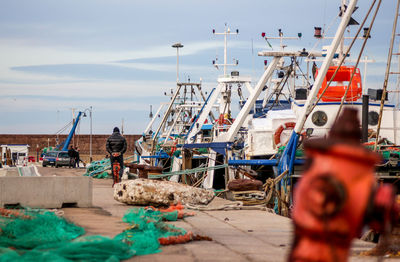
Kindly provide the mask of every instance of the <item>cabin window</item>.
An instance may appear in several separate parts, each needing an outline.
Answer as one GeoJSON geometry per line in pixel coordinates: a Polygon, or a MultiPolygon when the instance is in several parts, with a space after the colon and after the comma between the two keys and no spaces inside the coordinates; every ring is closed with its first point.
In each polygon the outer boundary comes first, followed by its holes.
{"type": "Polygon", "coordinates": [[[317,111],[313,113],[311,118],[314,125],[321,127],[325,125],[327,123],[328,119],[327,114],[325,112],[321,111],[317,111]]]}
{"type": "Polygon", "coordinates": [[[379,116],[379,114],[378,113],[374,111],[370,111],[368,114],[368,124],[372,126],[374,126],[378,124],[379,116]]]}

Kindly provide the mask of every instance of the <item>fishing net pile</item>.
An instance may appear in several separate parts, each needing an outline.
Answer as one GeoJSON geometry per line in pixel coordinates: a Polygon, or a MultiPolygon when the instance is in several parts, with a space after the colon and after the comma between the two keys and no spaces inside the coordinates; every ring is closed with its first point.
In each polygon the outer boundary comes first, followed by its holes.
{"type": "Polygon", "coordinates": [[[109,158],[105,158],[103,159],[98,161],[94,161],[89,164],[86,169],[86,174],[85,172],[84,176],[90,176],[94,178],[107,178],[109,177],[109,173],[108,171],[109,169],[111,173],[111,169],[110,160],[109,158]]]}
{"type": "Polygon", "coordinates": [[[48,147],[43,148],[42,153],[43,151],[43,155],[44,154],[51,151],[55,150],[55,148],[50,146],[48,147]]]}
{"type": "Polygon", "coordinates": [[[89,261],[117,261],[131,257],[136,253],[128,245],[118,240],[99,236],[81,236],[85,233],[84,229],[71,223],[51,212],[43,210],[34,210],[30,209],[14,210],[0,209],[0,262],[11,261],[74,261],[78,260],[89,261]]]}
{"type": "MultiPolygon", "coordinates": [[[[88,176],[99,179],[108,178],[112,177],[111,173],[111,169],[110,158],[105,158],[103,159],[98,161],[94,161],[90,163],[91,164],[87,166],[84,176],[88,176]]],[[[124,162],[134,163],[133,158],[135,157],[131,156],[124,159],[124,162]]]]}
{"type": "Polygon", "coordinates": [[[50,211],[29,209],[25,208],[16,210],[0,209],[0,262],[17,261],[111,261],[118,261],[129,258],[135,255],[142,255],[160,252],[160,246],[169,244],[182,243],[192,240],[192,233],[166,223],[162,220],[174,221],[183,216],[183,211],[178,208],[173,208],[165,211],[161,211],[153,208],[146,208],[130,209],[122,220],[130,225],[126,230],[112,239],[101,236],[84,236],[85,230],[50,211]]]}
{"type": "Polygon", "coordinates": [[[183,206],[177,205],[165,210],[160,210],[152,207],[144,208],[133,208],[128,211],[122,219],[131,226],[114,238],[117,239],[129,245],[133,249],[134,249],[137,255],[145,255],[160,252],[160,246],[173,244],[184,243],[192,240],[193,235],[192,232],[184,230],[183,228],[179,228],[173,225],[165,223],[164,221],[175,221],[179,218],[183,218],[184,216],[191,215],[183,212],[183,206]]]}

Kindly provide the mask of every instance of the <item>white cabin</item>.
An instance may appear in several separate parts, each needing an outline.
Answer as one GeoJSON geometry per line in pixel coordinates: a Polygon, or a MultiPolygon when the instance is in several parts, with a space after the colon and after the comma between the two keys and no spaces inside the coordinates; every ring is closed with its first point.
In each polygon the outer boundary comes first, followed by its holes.
{"type": "Polygon", "coordinates": [[[1,146],[0,144],[1,150],[1,160],[4,164],[5,163],[6,157],[6,151],[8,148],[11,152],[11,156],[13,161],[15,165],[21,165],[27,162],[29,150],[30,145],[26,144],[2,144],[1,146]]]}

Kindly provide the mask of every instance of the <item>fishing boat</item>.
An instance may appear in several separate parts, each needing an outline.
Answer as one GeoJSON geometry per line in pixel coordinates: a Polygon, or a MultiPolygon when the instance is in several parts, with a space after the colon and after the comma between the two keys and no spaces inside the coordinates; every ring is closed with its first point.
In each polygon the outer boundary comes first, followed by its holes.
{"type": "MultiPolygon", "coordinates": [[[[278,153],[288,142],[290,136],[299,120],[304,121],[296,132],[300,133],[300,138],[309,137],[319,137],[327,135],[338,114],[344,106],[358,109],[360,119],[363,119],[364,134],[363,141],[370,144],[376,141],[384,141],[381,147],[398,145],[400,137],[398,120],[400,116],[399,107],[394,103],[388,102],[386,91],[379,89],[368,89],[363,82],[360,70],[357,65],[350,65],[348,61],[349,49],[344,47],[344,38],[342,36],[335,51],[330,50],[333,56],[326,67],[326,72],[321,72],[322,66],[318,68],[315,63],[316,58],[306,60],[314,62],[314,83],[304,87],[293,87],[294,91],[288,94],[290,102],[290,109],[276,111],[270,110],[261,116],[253,117],[249,126],[245,149],[244,159],[269,158],[278,153]]],[[[288,55],[283,52],[262,51],[258,55],[267,56],[288,55]]],[[[370,37],[369,28],[364,28],[364,36],[356,37],[365,41],[370,37]]],[[[324,37],[321,33],[321,28],[316,27],[315,36],[320,39],[324,37]]],[[[327,55],[326,49],[321,55],[326,59],[327,55]]],[[[342,1],[342,11],[347,2],[342,1]]],[[[358,59],[357,64],[364,61],[358,59]]],[[[349,24],[342,25],[347,28],[349,24]]],[[[371,62],[367,60],[363,62],[371,62]]]]}
{"type": "MultiPolygon", "coordinates": [[[[167,141],[171,140],[181,154],[172,156],[173,163],[165,175],[177,181],[183,181],[179,177],[195,173],[196,179],[195,185],[207,188],[225,188],[229,181],[238,177],[243,177],[243,167],[251,172],[250,168],[256,171],[257,178],[264,181],[269,177],[279,177],[286,169],[291,179],[294,163],[302,164],[302,160],[295,157],[298,149],[298,142],[306,137],[313,137],[326,135],[342,107],[350,107],[359,109],[360,119],[364,119],[364,142],[369,143],[381,142],[384,137],[385,144],[379,144],[382,149],[389,148],[397,150],[396,145],[400,139],[397,119],[400,117],[398,107],[387,102],[385,90],[367,89],[358,66],[360,59],[354,64],[350,64],[348,56],[351,48],[345,46],[343,34],[352,18],[348,10],[355,7],[355,0],[348,2],[343,0],[341,6],[341,22],[331,44],[324,51],[305,50],[289,51],[283,48],[283,33],[280,29],[277,39],[281,39],[281,50],[259,51],[258,56],[273,57],[265,64],[264,73],[253,87],[249,78],[241,76],[236,70],[228,73],[227,66],[235,66],[237,62],[229,65],[227,61],[226,40],[227,35],[238,33],[226,27],[224,32],[220,34],[225,36],[224,63],[213,62],[215,67],[224,66],[224,74],[218,78],[218,84],[202,102],[191,121],[187,122],[179,140],[158,128],[147,147],[154,150],[146,150],[148,155],[142,154],[142,159],[149,158],[160,159],[162,153],[155,153],[154,149],[160,135],[167,141]],[[241,109],[237,115],[233,116],[230,109],[233,91],[239,91],[243,86],[247,92],[247,98],[241,97],[240,101],[241,109]],[[302,69],[299,63],[300,59],[308,62],[306,70],[302,69]],[[370,94],[369,99],[366,103],[364,94],[370,94]],[[322,59],[322,66],[315,64],[322,59]],[[315,65],[309,70],[309,64],[315,65]]],[[[386,160],[393,168],[397,168],[399,156],[389,151],[386,160]]],[[[366,42],[370,36],[370,29],[366,28],[363,36],[355,36],[351,40],[360,39],[366,42]]],[[[316,38],[322,38],[320,28],[315,28],[316,38]]],[[[266,40],[273,39],[262,34],[266,40]]],[[[168,118],[165,114],[162,122],[168,118]]],[[[356,35],[362,31],[361,26],[356,35]]]]}

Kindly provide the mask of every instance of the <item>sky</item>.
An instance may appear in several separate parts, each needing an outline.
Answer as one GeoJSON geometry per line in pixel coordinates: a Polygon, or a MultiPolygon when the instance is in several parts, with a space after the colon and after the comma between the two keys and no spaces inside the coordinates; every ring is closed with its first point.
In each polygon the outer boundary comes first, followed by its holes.
{"type": "MultiPolygon", "coordinates": [[[[216,56],[222,61],[223,55],[223,39],[212,34],[212,29],[222,32],[226,23],[231,30],[239,29],[239,34],[228,39],[228,60],[239,59],[239,64],[237,68],[241,75],[250,75],[255,84],[263,72],[265,58],[256,56],[258,51],[271,50],[261,36],[261,31],[270,36],[277,36],[280,28],[286,36],[295,36],[301,31],[301,40],[287,41],[288,50],[320,50],[322,44],[329,44],[330,40],[319,42],[313,37],[315,25],[323,27],[333,35],[337,27],[339,1],[323,0],[293,1],[254,0],[250,1],[206,0],[199,1],[185,0],[150,0],[146,1],[128,0],[0,0],[0,134],[54,134],[71,121],[73,108],[75,112],[87,110],[92,107],[93,134],[110,134],[114,126],[120,126],[123,120],[125,134],[141,134],[149,121],[150,104],[154,112],[161,102],[168,102],[169,98],[163,94],[176,86],[176,50],[170,46],[180,41],[184,46],[180,51],[179,80],[202,81],[203,89],[207,91],[216,86],[217,77],[223,73],[211,65],[216,56]]],[[[376,62],[367,65],[367,83],[369,88],[382,88],[394,15],[395,1],[382,1],[373,29],[364,54],[376,62]]],[[[363,0],[358,3],[359,9],[352,15],[358,22],[362,21],[372,1],[363,0]]],[[[78,133],[87,134],[90,130],[90,118],[82,118],[78,133]]],[[[357,28],[352,25],[346,35],[353,35],[357,28]]],[[[270,40],[274,50],[279,49],[279,42],[270,40]]],[[[357,57],[361,43],[357,43],[353,56],[357,57]]],[[[390,89],[396,84],[396,78],[390,77],[390,89]]],[[[397,57],[392,65],[397,72],[397,57]]],[[[399,45],[399,40],[395,41],[395,51],[399,45]]]]}

